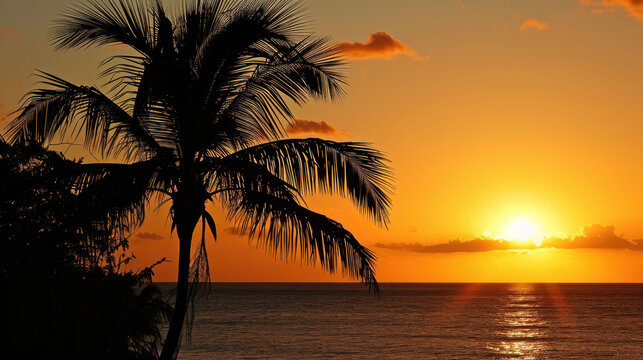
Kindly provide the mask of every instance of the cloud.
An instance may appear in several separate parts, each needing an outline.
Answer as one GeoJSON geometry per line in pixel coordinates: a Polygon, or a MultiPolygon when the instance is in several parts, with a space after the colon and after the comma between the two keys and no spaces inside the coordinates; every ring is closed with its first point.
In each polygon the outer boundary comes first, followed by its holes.
{"type": "Polygon", "coordinates": [[[407,45],[395,39],[389,34],[385,32],[376,32],[370,35],[366,42],[356,42],[344,41],[336,44],[345,57],[358,60],[376,58],[390,59],[395,55],[401,54],[409,56],[414,60],[424,60],[429,58],[428,56],[422,57],[417,52],[407,45]]]}
{"type": "Polygon", "coordinates": [[[301,119],[295,119],[294,123],[290,124],[289,125],[286,130],[290,134],[313,133],[330,135],[334,136],[343,137],[350,136],[350,134],[344,130],[339,131],[331,125],[325,121],[316,122],[316,121],[301,119]]]}
{"type": "Polygon", "coordinates": [[[548,23],[544,21],[540,21],[536,18],[532,18],[527,20],[521,25],[520,30],[523,31],[530,29],[532,29],[543,30],[548,28],[548,23]]]}
{"type": "Polygon", "coordinates": [[[481,237],[466,241],[456,240],[434,245],[428,245],[417,243],[394,243],[390,244],[378,243],[374,246],[381,248],[391,249],[422,253],[444,253],[467,252],[481,252],[497,250],[527,250],[548,248],[561,249],[627,249],[637,251],[643,251],[643,240],[630,241],[615,233],[613,226],[605,226],[597,224],[584,226],[579,235],[564,238],[558,237],[545,237],[539,246],[532,242],[504,241],[485,237],[481,237]]]}
{"type": "Polygon", "coordinates": [[[16,39],[25,37],[25,34],[20,30],[16,28],[10,27],[2,27],[4,28],[0,28],[0,37],[12,39],[16,39]]]}
{"type": "Polygon", "coordinates": [[[643,20],[643,0],[580,0],[580,4],[587,6],[592,6],[597,8],[592,11],[595,14],[609,13],[614,11],[617,7],[621,7],[626,9],[630,15],[638,19],[639,20],[643,20]]]}
{"type": "Polygon", "coordinates": [[[146,232],[140,232],[135,235],[136,238],[147,240],[158,240],[163,239],[163,236],[159,235],[161,234],[146,232]]]}

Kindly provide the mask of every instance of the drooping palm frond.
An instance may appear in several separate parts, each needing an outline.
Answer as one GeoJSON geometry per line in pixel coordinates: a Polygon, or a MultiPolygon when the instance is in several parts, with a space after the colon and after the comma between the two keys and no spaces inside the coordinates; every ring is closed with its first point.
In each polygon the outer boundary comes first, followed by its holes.
{"type": "Polygon", "coordinates": [[[214,221],[209,213],[204,210],[201,219],[202,223],[201,232],[201,238],[198,244],[190,265],[189,274],[189,279],[190,285],[188,290],[189,306],[188,311],[189,313],[186,326],[186,334],[189,340],[191,336],[192,326],[194,322],[195,312],[195,300],[198,295],[203,293],[207,296],[210,292],[211,278],[209,260],[206,247],[206,222],[212,233],[215,242],[217,238],[216,229],[214,226],[214,221]]]}
{"type": "Polygon", "coordinates": [[[209,193],[213,195],[231,191],[254,191],[269,194],[273,196],[300,204],[301,196],[296,188],[273,173],[268,170],[265,166],[243,159],[228,157],[221,159],[206,159],[201,165],[207,174],[205,178],[208,185],[209,193]]]}
{"type": "Polygon", "coordinates": [[[141,225],[144,220],[146,205],[153,201],[158,202],[171,195],[172,187],[172,175],[162,157],[156,157],[152,159],[131,164],[105,163],[83,164],[76,164],[65,169],[64,179],[68,179],[70,190],[77,194],[79,216],[85,218],[90,222],[94,219],[101,219],[109,224],[111,229],[120,232],[120,236],[126,235],[141,225]]]}
{"type": "Polygon", "coordinates": [[[307,139],[288,139],[265,143],[244,149],[230,155],[226,158],[244,159],[264,166],[271,172],[287,182],[303,193],[323,192],[349,197],[361,211],[379,224],[384,225],[388,224],[388,215],[391,203],[390,196],[393,189],[390,183],[392,173],[383,154],[364,143],[350,142],[337,142],[312,138],[307,139]]]}
{"type": "Polygon", "coordinates": [[[228,217],[242,233],[246,234],[273,255],[294,259],[298,257],[306,264],[319,262],[323,269],[332,273],[340,267],[344,275],[360,280],[377,292],[378,288],[374,267],[376,258],[372,252],[360,244],[351,233],[343,228],[341,224],[322,215],[314,212],[294,202],[263,193],[244,190],[223,193],[220,197],[228,212],[228,217]]]}
{"type": "Polygon", "coordinates": [[[124,110],[96,88],[87,86],[77,86],[51,74],[41,72],[39,76],[43,85],[48,87],[32,91],[26,96],[18,116],[9,123],[7,134],[12,143],[23,143],[28,140],[44,143],[53,139],[55,135],[63,136],[67,135],[76,138],[83,134],[86,147],[99,149],[105,154],[116,154],[125,153],[125,157],[134,157],[145,158],[159,150],[159,145],[145,127],[124,110]]]}

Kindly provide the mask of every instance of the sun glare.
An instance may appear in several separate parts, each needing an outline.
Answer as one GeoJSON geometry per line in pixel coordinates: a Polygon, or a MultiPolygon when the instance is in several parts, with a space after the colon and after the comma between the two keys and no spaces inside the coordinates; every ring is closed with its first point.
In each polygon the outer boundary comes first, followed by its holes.
{"type": "Polygon", "coordinates": [[[522,241],[533,240],[536,234],[537,227],[531,220],[524,218],[516,219],[507,225],[504,232],[506,236],[509,240],[515,240],[522,241]]]}

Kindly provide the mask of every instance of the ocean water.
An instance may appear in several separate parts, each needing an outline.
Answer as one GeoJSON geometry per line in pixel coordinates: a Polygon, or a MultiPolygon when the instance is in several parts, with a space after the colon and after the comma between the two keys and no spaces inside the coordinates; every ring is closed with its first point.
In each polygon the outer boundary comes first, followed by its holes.
{"type": "Polygon", "coordinates": [[[179,359],[482,359],[643,359],[643,284],[383,284],[379,298],[369,295],[366,289],[358,284],[240,284],[215,283],[210,297],[198,302],[191,342],[184,341],[179,359]]]}

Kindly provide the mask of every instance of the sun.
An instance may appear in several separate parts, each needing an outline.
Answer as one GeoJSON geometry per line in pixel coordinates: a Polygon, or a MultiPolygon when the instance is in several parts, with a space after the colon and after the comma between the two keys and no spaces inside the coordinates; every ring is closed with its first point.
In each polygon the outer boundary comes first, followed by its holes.
{"type": "Polygon", "coordinates": [[[537,227],[532,220],[525,218],[518,218],[509,223],[505,229],[504,233],[509,240],[515,240],[522,241],[533,240],[536,234],[537,227]]]}

